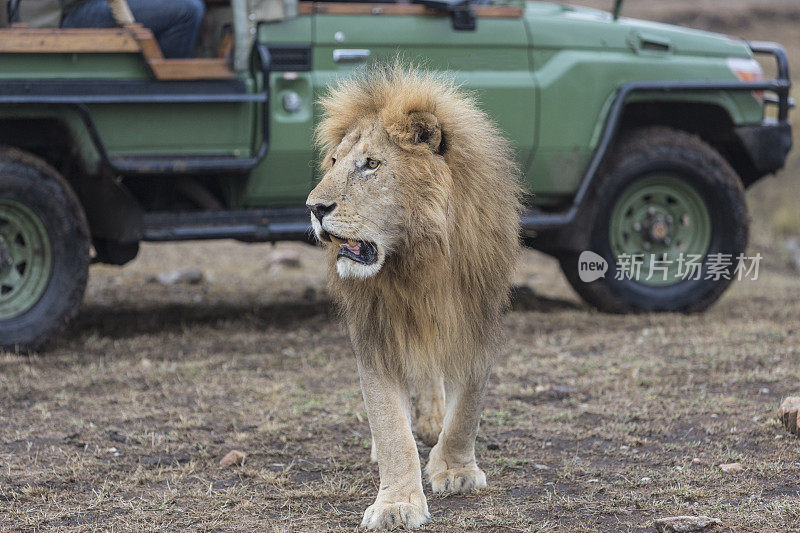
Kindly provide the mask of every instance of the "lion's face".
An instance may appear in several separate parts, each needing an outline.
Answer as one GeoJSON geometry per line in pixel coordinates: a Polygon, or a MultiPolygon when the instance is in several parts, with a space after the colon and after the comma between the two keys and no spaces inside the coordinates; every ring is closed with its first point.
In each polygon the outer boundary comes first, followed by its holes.
{"type": "Polygon", "coordinates": [[[367,279],[380,271],[387,257],[396,246],[401,230],[404,209],[400,196],[400,184],[397,177],[401,170],[397,168],[403,157],[399,148],[393,145],[377,119],[363,121],[345,136],[323,164],[324,174],[320,182],[308,197],[307,204],[312,211],[311,222],[318,239],[338,248],[336,259],[337,272],[341,278],[367,279]]]}

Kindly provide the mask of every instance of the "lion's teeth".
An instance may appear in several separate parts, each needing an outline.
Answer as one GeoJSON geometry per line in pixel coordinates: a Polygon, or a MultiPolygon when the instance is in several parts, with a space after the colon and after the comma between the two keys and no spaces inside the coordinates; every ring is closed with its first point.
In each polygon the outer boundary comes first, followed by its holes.
{"type": "Polygon", "coordinates": [[[355,248],[358,244],[358,242],[354,240],[350,239],[348,239],[347,242],[347,244],[351,247],[355,248]]]}

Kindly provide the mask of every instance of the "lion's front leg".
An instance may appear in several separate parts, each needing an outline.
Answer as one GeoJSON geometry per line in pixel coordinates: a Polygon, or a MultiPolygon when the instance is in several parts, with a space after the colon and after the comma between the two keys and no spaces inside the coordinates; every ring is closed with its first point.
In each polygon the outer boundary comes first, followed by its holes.
{"type": "Polygon", "coordinates": [[[379,468],[380,488],[375,502],[365,511],[361,526],[367,529],[390,529],[398,527],[417,528],[429,520],[427,502],[423,492],[420,462],[408,415],[410,399],[406,385],[383,376],[359,363],[360,378],[379,468]]]}
{"type": "Polygon", "coordinates": [[[467,492],[487,486],[485,473],[477,466],[474,448],[484,403],[490,369],[488,367],[485,372],[476,377],[469,378],[462,382],[446,381],[446,412],[442,431],[438,442],[431,451],[426,469],[434,493],[446,491],[467,492]]]}

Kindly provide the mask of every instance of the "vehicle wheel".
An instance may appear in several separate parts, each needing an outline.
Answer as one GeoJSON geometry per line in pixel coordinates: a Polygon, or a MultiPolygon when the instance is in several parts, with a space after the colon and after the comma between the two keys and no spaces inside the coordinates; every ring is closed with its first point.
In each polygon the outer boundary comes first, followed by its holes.
{"type": "Polygon", "coordinates": [[[12,351],[27,351],[37,349],[60,333],[77,313],[85,290],[90,260],[89,233],[82,207],[68,184],[61,175],[38,158],[15,149],[0,148],[0,348],[12,351]]]}
{"type": "Polygon", "coordinates": [[[598,206],[595,218],[586,230],[591,232],[589,250],[599,254],[609,265],[604,277],[587,282],[581,280],[579,265],[580,251],[560,257],[561,266],[569,282],[582,298],[601,310],[609,312],[675,311],[692,312],[704,310],[718,299],[736,276],[737,258],[744,253],[748,238],[749,219],[742,185],[735,172],[721,155],[699,138],[685,132],[664,127],[649,127],[633,131],[619,142],[598,180],[594,200],[598,206]],[[634,263],[640,263],[638,275],[634,263]]]}

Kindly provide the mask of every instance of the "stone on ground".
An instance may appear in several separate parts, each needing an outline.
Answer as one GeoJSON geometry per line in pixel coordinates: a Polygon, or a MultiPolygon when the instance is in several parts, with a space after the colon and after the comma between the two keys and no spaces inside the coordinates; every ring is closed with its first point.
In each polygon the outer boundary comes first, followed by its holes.
{"type": "Polygon", "coordinates": [[[220,466],[226,467],[230,466],[241,465],[246,457],[246,453],[236,450],[232,450],[220,460],[220,466]]]}
{"type": "Polygon", "coordinates": [[[795,396],[791,396],[784,399],[779,408],[777,415],[788,431],[793,434],[798,434],[798,412],[800,412],[800,397],[795,396]]]}
{"type": "Polygon", "coordinates": [[[705,516],[679,516],[675,517],[667,517],[654,520],[656,529],[660,533],[685,533],[711,531],[712,529],[721,524],[721,520],[705,516]]]}
{"type": "Polygon", "coordinates": [[[201,270],[193,269],[188,269],[184,270],[176,270],[164,272],[158,274],[150,277],[149,281],[158,283],[165,286],[177,284],[198,284],[204,281],[204,275],[201,270]]]}

